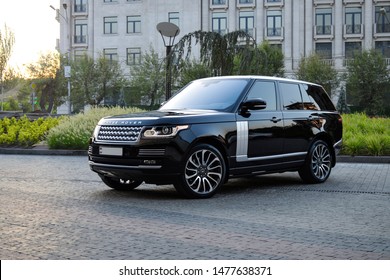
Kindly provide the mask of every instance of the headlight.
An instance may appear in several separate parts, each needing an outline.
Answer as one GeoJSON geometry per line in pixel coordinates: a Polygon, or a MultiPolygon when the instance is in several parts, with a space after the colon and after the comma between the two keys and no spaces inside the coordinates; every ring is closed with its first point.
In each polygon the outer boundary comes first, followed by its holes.
{"type": "Polygon", "coordinates": [[[174,137],[179,131],[183,130],[188,129],[189,125],[182,125],[178,126],[160,126],[151,128],[144,131],[143,136],[145,138],[157,138],[174,137]]]}
{"type": "Polygon", "coordinates": [[[100,127],[101,126],[97,125],[94,130],[92,137],[96,139],[98,135],[99,129],[100,131],[100,127]]]}

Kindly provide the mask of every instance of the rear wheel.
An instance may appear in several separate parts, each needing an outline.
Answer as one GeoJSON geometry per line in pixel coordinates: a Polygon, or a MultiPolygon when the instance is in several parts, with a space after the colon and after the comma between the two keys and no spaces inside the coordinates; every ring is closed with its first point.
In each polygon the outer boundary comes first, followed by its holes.
{"type": "Polygon", "coordinates": [[[226,165],[223,157],[219,151],[213,146],[206,144],[201,144],[193,148],[188,155],[184,163],[184,169],[178,180],[174,184],[177,191],[185,196],[192,198],[207,198],[212,197],[223,184],[225,180],[226,172],[226,165]]]}
{"type": "Polygon", "coordinates": [[[112,177],[110,177],[99,174],[99,175],[101,179],[105,184],[111,188],[122,191],[128,191],[132,190],[136,188],[143,183],[142,182],[142,181],[127,179],[123,179],[112,177]]]}
{"type": "Polygon", "coordinates": [[[314,142],[310,149],[309,153],[303,166],[299,171],[299,174],[303,181],[307,183],[320,183],[325,182],[328,178],[331,172],[332,164],[332,154],[327,143],[321,140],[317,140],[319,141],[314,142]]]}

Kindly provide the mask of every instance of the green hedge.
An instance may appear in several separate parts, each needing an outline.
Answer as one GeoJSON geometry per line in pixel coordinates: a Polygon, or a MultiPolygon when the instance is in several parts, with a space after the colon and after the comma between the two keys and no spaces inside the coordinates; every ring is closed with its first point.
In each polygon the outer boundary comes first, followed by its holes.
{"type": "Polygon", "coordinates": [[[47,143],[50,149],[74,149],[87,150],[89,139],[91,136],[96,125],[101,118],[106,116],[133,113],[143,111],[138,108],[126,108],[114,107],[112,108],[94,108],[83,114],[79,114],[69,117],[64,118],[58,126],[50,130],[49,134],[47,136],[47,143]]]}
{"type": "Polygon", "coordinates": [[[377,156],[390,155],[390,118],[371,118],[362,113],[355,113],[353,114],[347,114],[343,115],[343,145],[342,154],[349,155],[370,155],[377,156]]]}
{"type": "Polygon", "coordinates": [[[50,129],[58,125],[60,120],[56,118],[40,118],[34,121],[30,121],[25,115],[19,119],[6,117],[0,121],[0,145],[5,146],[20,146],[27,147],[37,143],[44,140],[46,135],[50,129]]]}

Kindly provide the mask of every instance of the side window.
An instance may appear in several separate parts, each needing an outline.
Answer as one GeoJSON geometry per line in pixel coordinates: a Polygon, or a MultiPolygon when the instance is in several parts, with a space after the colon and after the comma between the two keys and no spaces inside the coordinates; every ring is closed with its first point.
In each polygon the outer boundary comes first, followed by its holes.
{"type": "MultiPolygon", "coordinates": [[[[315,111],[321,110],[320,107],[309,93],[309,86],[306,84],[301,84],[301,90],[303,102],[303,106],[305,110],[317,110],[315,111]]],[[[311,92],[312,94],[314,93],[312,92],[311,92]]]]}
{"type": "Polygon", "coordinates": [[[263,109],[269,111],[276,110],[277,106],[276,97],[275,83],[270,81],[256,81],[250,90],[248,96],[247,95],[247,100],[256,98],[260,98],[265,101],[266,101],[267,105],[266,109],[263,109]]]}
{"type": "Polygon", "coordinates": [[[334,111],[336,110],[334,105],[327,94],[324,90],[324,89],[318,86],[312,85],[303,85],[304,90],[303,93],[307,93],[302,96],[304,96],[307,94],[310,101],[317,108],[313,110],[321,110],[334,111]]]}
{"type": "Polygon", "coordinates": [[[281,82],[279,85],[280,87],[281,94],[283,101],[283,110],[302,110],[303,106],[301,94],[299,84],[281,82]]]}

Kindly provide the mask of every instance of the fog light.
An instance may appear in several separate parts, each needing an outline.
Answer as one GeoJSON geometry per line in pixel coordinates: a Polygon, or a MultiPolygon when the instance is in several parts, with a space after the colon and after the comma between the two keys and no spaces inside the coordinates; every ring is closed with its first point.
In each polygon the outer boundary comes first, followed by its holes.
{"type": "Polygon", "coordinates": [[[145,165],[154,165],[158,162],[155,160],[145,160],[143,161],[145,165]]]}

